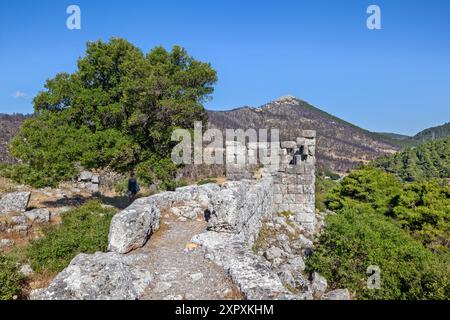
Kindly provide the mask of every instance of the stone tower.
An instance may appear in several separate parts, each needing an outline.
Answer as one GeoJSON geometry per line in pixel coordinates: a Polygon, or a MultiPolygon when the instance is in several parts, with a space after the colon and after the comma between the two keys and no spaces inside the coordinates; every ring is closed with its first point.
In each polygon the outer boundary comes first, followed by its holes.
{"type": "Polygon", "coordinates": [[[303,130],[302,135],[295,141],[287,141],[281,142],[280,157],[280,165],[277,171],[272,171],[273,181],[274,213],[288,211],[292,213],[295,221],[303,226],[308,230],[313,231],[315,227],[315,162],[316,132],[311,130],[303,130]]]}
{"type": "Polygon", "coordinates": [[[227,159],[239,158],[243,159],[240,164],[235,164],[231,162],[227,162],[227,179],[232,180],[254,179],[253,174],[257,166],[249,165],[249,158],[257,157],[258,150],[262,148],[265,154],[277,159],[272,164],[266,166],[267,172],[273,179],[273,213],[290,212],[293,216],[295,221],[310,231],[314,231],[315,225],[315,166],[316,132],[312,130],[303,130],[300,137],[295,141],[284,141],[280,143],[279,148],[276,148],[276,153],[268,152],[270,143],[250,143],[244,144],[232,141],[226,143],[228,153],[230,149],[230,155],[227,155],[227,159]]]}

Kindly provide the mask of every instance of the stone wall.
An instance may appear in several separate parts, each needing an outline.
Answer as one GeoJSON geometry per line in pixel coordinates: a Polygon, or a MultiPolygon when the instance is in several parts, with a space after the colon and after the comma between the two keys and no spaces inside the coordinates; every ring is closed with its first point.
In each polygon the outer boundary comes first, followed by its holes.
{"type": "Polygon", "coordinates": [[[266,176],[259,180],[252,180],[234,181],[226,182],[216,194],[212,197],[209,205],[210,217],[208,224],[208,230],[212,231],[232,233],[239,235],[251,245],[252,245],[258,235],[262,219],[271,217],[273,210],[273,196],[272,198],[273,181],[271,176],[266,176]]]}
{"type": "Polygon", "coordinates": [[[316,143],[316,132],[311,130],[303,130],[301,136],[295,141],[285,141],[281,142],[278,148],[270,149],[270,143],[247,143],[245,146],[238,142],[232,141],[227,141],[227,159],[226,170],[228,179],[233,180],[252,179],[256,168],[256,164],[259,157],[260,150],[266,156],[273,157],[271,164],[266,167],[272,175],[273,181],[272,197],[273,199],[273,209],[274,213],[289,211],[294,214],[297,222],[301,224],[306,228],[312,231],[315,225],[315,167],[316,159],[315,155],[316,143]],[[230,162],[233,158],[236,162],[230,162]]]}
{"type": "Polygon", "coordinates": [[[280,212],[289,211],[294,214],[296,221],[310,230],[314,230],[315,224],[315,163],[316,131],[304,130],[302,136],[295,141],[286,141],[281,143],[280,156],[280,166],[273,174],[273,194],[274,212],[280,212]]]}

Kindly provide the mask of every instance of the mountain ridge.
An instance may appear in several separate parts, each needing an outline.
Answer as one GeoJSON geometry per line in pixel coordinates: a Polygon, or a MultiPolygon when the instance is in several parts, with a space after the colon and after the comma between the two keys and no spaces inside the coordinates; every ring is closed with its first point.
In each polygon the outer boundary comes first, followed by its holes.
{"type": "Polygon", "coordinates": [[[223,129],[275,128],[280,128],[280,138],[284,140],[294,140],[300,134],[299,130],[316,130],[318,137],[318,161],[320,166],[344,173],[360,164],[366,163],[380,156],[397,152],[400,148],[377,134],[366,130],[326,112],[305,101],[292,96],[284,96],[261,106],[257,108],[249,107],[243,107],[225,111],[207,111],[211,127],[223,129]]]}
{"type": "MultiPolygon", "coordinates": [[[[410,136],[393,133],[372,132],[331,114],[317,107],[306,101],[290,95],[286,95],[257,107],[246,105],[229,110],[206,110],[209,118],[210,126],[222,129],[272,128],[277,127],[281,128],[280,134],[282,139],[287,140],[295,139],[299,129],[310,129],[318,131],[318,158],[319,166],[341,172],[345,172],[354,168],[360,164],[366,163],[380,157],[394,153],[406,147],[416,146],[425,140],[435,137],[450,136],[450,123],[423,130],[414,136],[410,136]]],[[[16,162],[8,153],[7,145],[13,136],[18,132],[23,121],[33,115],[11,114],[0,114],[0,162],[16,162]]]]}

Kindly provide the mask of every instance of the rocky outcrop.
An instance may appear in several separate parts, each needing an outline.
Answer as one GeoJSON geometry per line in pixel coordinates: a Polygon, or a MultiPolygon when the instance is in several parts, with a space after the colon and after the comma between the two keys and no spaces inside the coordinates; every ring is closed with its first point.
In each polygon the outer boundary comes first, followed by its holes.
{"type": "Polygon", "coordinates": [[[0,200],[0,214],[5,214],[13,212],[24,212],[26,211],[31,194],[30,192],[13,192],[15,193],[10,193],[3,196],[0,200]]]}
{"type": "Polygon", "coordinates": [[[247,246],[242,236],[228,233],[221,233],[210,231],[193,237],[192,242],[202,246],[205,251],[205,256],[217,264],[223,266],[246,299],[251,300],[280,299],[297,299],[283,285],[275,273],[263,263],[261,259],[252,253],[251,249],[247,246]]]}
{"type": "Polygon", "coordinates": [[[47,223],[50,221],[51,215],[50,211],[47,209],[43,208],[41,209],[35,209],[25,212],[24,215],[25,216],[32,222],[41,224],[42,223],[47,223]]]}
{"type": "Polygon", "coordinates": [[[146,242],[151,233],[159,229],[160,211],[153,201],[147,198],[143,198],[137,200],[129,207],[113,217],[110,229],[108,250],[120,253],[126,253],[143,246],[146,242]]]}
{"type": "Polygon", "coordinates": [[[312,288],[313,293],[316,297],[320,297],[321,296],[326,292],[328,285],[327,280],[322,276],[316,272],[314,272],[312,276],[311,286],[312,288]]]}
{"type": "Polygon", "coordinates": [[[81,254],[74,258],[68,267],[59,274],[56,277],[46,289],[34,291],[31,295],[31,299],[36,300],[134,300],[139,298],[152,280],[150,272],[139,266],[140,258],[138,255],[126,256],[115,253],[96,253],[92,255],[81,254]]]}

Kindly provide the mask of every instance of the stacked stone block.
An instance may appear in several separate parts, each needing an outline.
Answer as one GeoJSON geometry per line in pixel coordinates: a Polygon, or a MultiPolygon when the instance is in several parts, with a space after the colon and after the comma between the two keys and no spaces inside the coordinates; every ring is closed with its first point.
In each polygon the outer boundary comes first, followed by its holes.
{"type": "Polygon", "coordinates": [[[295,141],[287,141],[281,142],[280,157],[280,165],[277,171],[272,171],[273,179],[273,194],[274,212],[283,212],[288,211],[292,213],[295,220],[309,230],[314,230],[315,224],[315,162],[316,132],[311,130],[303,130],[302,135],[295,141]]]}
{"type": "Polygon", "coordinates": [[[226,141],[226,163],[227,179],[234,180],[253,179],[253,173],[257,167],[257,163],[262,164],[271,174],[273,178],[273,194],[274,212],[284,212],[288,211],[292,213],[296,221],[303,225],[308,229],[314,230],[315,224],[315,166],[316,132],[312,130],[303,130],[300,136],[294,141],[282,141],[277,148],[273,148],[269,143],[250,143],[244,144],[234,141],[226,141]]]}

